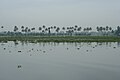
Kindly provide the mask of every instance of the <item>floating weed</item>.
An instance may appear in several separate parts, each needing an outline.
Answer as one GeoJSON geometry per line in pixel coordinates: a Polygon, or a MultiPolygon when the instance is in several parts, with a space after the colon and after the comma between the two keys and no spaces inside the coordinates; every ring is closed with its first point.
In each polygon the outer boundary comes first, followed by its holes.
{"type": "Polygon", "coordinates": [[[117,47],[112,47],[115,49],[117,47]]]}
{"type": "Polygon", "coordinates": [[[93,48],[95,48],[94,46],[93,48]]]}
{"type": "Polygon", "coordinates": [[[17,52],[21,52],[23,51],[19,51],[17,52]]]}
{"type": "Polygon", "coordinates": [[[79,50],[81,48],[78,47],[77,49],[79,50]]]}
{"type": "Polygon", "coordinates": [[[86,50],[87,53],[89,50],[86,50]]]}
{"type": "Polygon", "coordinates": [[[17,68],[22,68],[22,66],[20,65],[18,65],[17,68]]]}

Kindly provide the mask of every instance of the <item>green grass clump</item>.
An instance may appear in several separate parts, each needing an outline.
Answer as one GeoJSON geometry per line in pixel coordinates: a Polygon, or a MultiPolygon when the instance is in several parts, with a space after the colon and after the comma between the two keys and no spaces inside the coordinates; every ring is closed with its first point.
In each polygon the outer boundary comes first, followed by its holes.
{"type": "Polygon", "coordinates": [[[6,37],[0,37],[0,42],[15,41],[24,41],[28,42],[26,41],[31,42],[120,42],[120,37],[112,36],[41,36],[43,37],[39,36],[40,37],[36,36],[6,36],[8,37],[4,36],[6,37]]]}

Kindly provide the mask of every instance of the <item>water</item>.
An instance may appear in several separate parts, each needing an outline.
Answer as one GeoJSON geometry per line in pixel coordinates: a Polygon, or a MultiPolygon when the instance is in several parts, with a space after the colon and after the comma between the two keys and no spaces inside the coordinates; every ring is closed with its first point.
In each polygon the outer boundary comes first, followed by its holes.
{"type": "Polygon", "coordinates": [[[16,42],[12,42],[2,43],[1,41],[0,46],[0,80],[120,80],[120,48],[119,43],[115,42],[117,43],[34,43],[16,42]]]}

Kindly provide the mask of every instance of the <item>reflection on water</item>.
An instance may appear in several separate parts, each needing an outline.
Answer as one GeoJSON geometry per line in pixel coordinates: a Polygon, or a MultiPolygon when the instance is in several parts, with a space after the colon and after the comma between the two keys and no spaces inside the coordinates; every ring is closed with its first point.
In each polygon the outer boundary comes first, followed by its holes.
{"type": "Polygon", "coordinates": [[[46,43],[36,43],[22,42],[16,41],[14,42],[1,42],[0,45],[0,80],[119,80],[120,78],[120,62],[119,64],[120,58],[120,43],[114,42],[116,43],[111,42],[103,43],[95,43],[97,42],[91,43],[82,43],[84,42],[78,43],[52,43],[54,42],[46,43]]]}

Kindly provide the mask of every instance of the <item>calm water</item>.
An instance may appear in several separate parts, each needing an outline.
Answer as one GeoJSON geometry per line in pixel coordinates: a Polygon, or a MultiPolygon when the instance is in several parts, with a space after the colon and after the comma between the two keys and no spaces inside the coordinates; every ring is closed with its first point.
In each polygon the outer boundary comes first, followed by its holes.
{"type": "Polygon", "coordinates": [[[12,42],[2,43],[1,41],[0,46],[0,80],[120,80],[120,44],[116,42],[117,43],[26,43],[18,42],[16,43],[12,42]]]}

